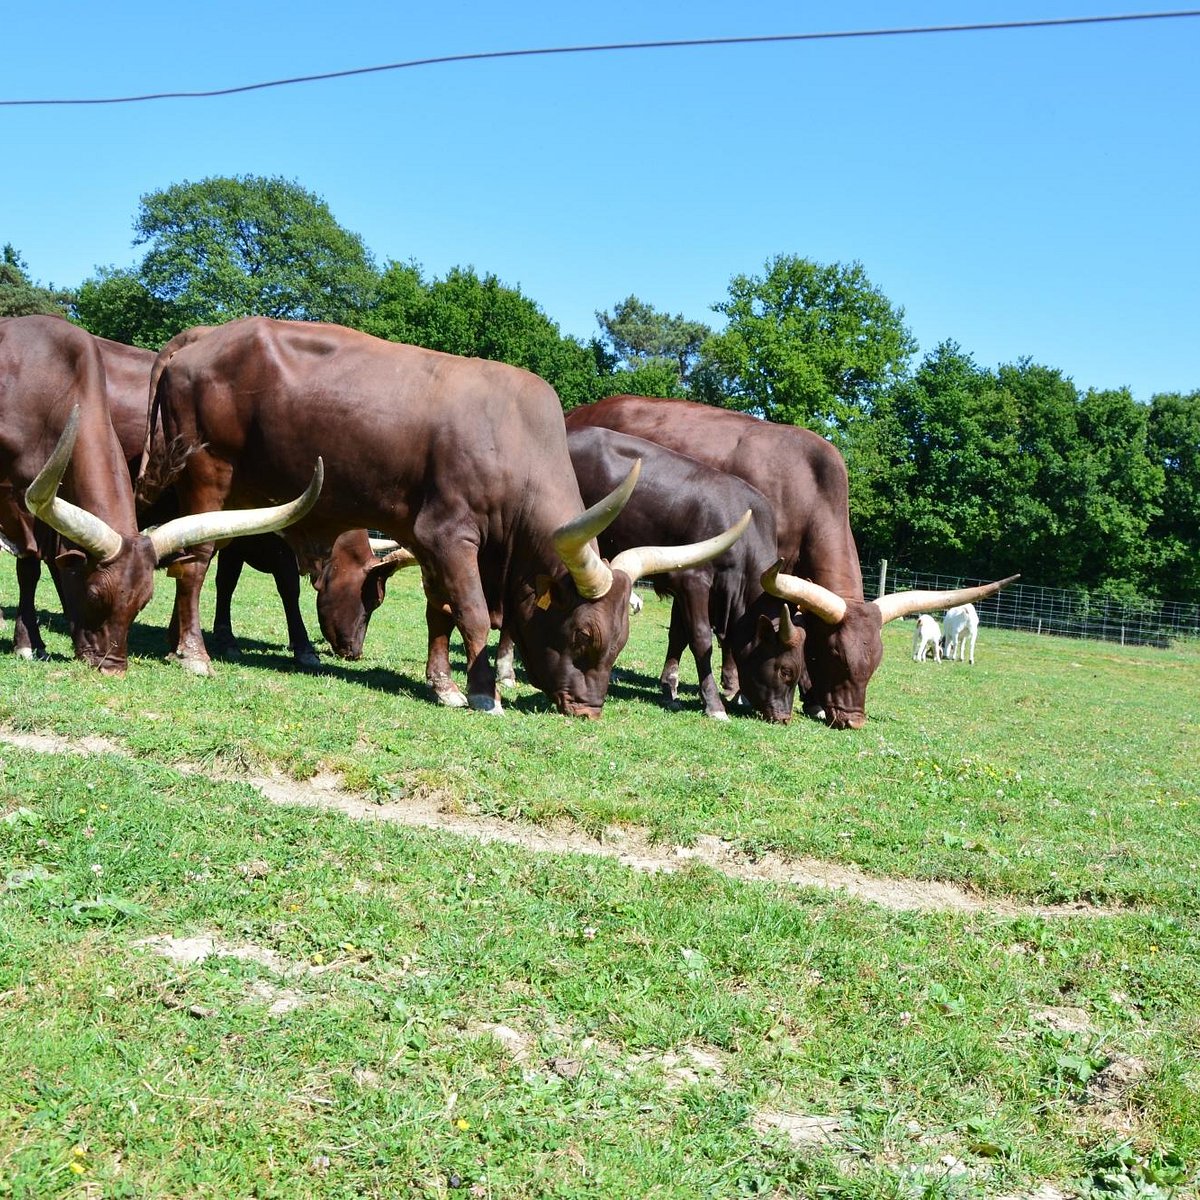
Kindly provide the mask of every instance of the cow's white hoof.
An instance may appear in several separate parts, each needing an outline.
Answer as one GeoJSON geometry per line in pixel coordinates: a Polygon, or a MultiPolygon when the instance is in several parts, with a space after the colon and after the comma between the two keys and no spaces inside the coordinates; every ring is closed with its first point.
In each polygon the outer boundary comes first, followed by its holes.
{"type": "Polygon", "coordinates": [[[437,703],[441,706],[452,708],[463,708],[467,707],[468,702],[461,692],[456,690],[448,691],[435,692],[437,703]]]}
{"type": "Polygon", "coordinates": [[[497,682],[500,687],[506,689],[513,689],[518,686],[518,682],[514,676],[498,677],[497,682]]]}
{"type": "Polygon", "coordinates": [[[469,698],[470,707],[474,710],[492,715],[503,715],[503,709],[501,703],[494,696],[478,694],[471,694],[469,698]]]}
{"type": "Polygon", "coordinates": [[[730,719],[727,712],[721,711],[714,711],[712,712],[706,712],[706,717],[712,720],[721,721],[727,721],[730,719]]]}
{"type": "Polygon", "coordinates": [[[17,657],[31,662],[34,658],[34,654],[31,648],[26,647],[15,650],[15,653],[17,657]]]}
{"type": "Polygon", "coordinates": [[[179,661],[185,672],[203,677],[213,676],[215,673],[210,663],[196,659],[187,659],[179,661]]]}

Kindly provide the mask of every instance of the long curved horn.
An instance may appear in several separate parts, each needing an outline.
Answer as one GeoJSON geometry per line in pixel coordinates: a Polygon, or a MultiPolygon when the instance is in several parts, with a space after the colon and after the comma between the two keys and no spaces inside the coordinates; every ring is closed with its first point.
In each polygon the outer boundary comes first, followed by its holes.
{"type": "Polygon", "coordinates": [[[838,625],[844,619],[847,607],[847,601],[836,593],[808,580],[779,572],[784,560],[780,559],[762,575],[760,582],[764,590],[769,594],[793,603],[803,610],[812,613],[828,625],[838,625]]]}
{"type": "Polygon", "coordinates": [[[894,619],[922,611],[939,610],[982,599],[995,593],[1020,578],[1019,573],[999,581],[974,587],[945,591],[924,590],[894,593],[876,599],[872,602],[879,607],[885,624],[894,619]]]}
{"type": "Polygon", "coordinates": [[[369,537],[369,545],[372,552],[377,555],[385,555],[395,551],[401,548],[399,543],[391,539],[369,537]]]}
{"type": "Polygon", "coordinates": [[[624,571],[635,582],[642,577],[662,572],[686,569],[709,561],[719,556],[739,539],[750,523],[753,511],[748,509],[740,520],[721,534],[700,542],[673,547],[647,546],[626,549],[615,556],[611,562],[611,571],[624,571]]]}
{"type": "Polygon", "coordinates": [[[415,565],[420,565],[416,555],[404,547],[398,546],[379,558],[376,566],[392,565],[397,569],[401,569],[415,565]]]}
{"type": "Polygon", "coordinates": [[[179,517],[145,532],[150,539],[159,560],[169,553],[187,546],[220,539],[279,530],[299,520],[309,512],[318,499],[323,483],[323,460],[319,456],[311,481],[304,493],[294,501],[282,505],[255,509],[208,512],[179,517]]]}
{"type": "Polygon", "coordinates": [[[558,528],[552,536],[554,547],[570,573],[580,594],[589,599],[597,599],[607,594],[612,584],[611,570],[589,543],[612,523],[626,503],[640,476],[641,459],[637,459],[623,482],[607,496],[587,509],[577,517],[558,528]]]}
{"type": "Polygon", "coordinates": [[[26,490],[25,503],[30,513],[84,549],[90,557],[102,562],[111,558],[121,550],[123,542],[121,535],[99,517],[63,499],[56,494],[75,444],[81,411],[77,404],[73,409],[54,450],[42,469],[26,490]]]}

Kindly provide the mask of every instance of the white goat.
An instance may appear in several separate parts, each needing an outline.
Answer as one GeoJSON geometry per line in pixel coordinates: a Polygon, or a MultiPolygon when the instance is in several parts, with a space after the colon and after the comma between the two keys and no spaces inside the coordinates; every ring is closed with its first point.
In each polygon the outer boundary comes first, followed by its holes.
{"type": "Polygon", "coordinates": [[[978,615],[973,604],[969,603],[946,610],[943,625],[944,636],[943,653],[947,660],[966,660],[973,665],[974,661],[974,651],[979,625],[978,615]]]}
{"type": "Polygon", "coordinates": [[[932,646],[935,662],[940,661],[942,656],[941,647],[942,630],[936,619],[927,614],[920,614],[917,618],[917,626],[914,632],[913,645],[913,661],[926,661],[929,650],[932,646]]]}

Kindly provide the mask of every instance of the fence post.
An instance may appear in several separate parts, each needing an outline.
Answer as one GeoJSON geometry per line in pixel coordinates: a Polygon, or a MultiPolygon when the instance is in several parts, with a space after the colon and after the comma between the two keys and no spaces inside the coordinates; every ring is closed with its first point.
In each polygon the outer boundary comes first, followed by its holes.
{"type": "Polygon", "coordinates": [[[881,597],[885,594],[888,564],[888,561],[885,557],[880,563],[878,590],[877,595],[881,597]]]}

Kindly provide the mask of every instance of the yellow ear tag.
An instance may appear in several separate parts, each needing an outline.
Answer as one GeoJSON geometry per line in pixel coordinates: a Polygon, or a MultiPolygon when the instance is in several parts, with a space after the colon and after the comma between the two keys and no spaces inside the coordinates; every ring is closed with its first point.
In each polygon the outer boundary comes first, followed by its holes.
{"type": "Polygon", "coordinates": [[[537,607],[544,611],[550,607],[551,603],[551,594],[548,588],[538,596],[536,602],[537,607]]]}

